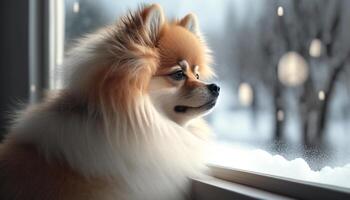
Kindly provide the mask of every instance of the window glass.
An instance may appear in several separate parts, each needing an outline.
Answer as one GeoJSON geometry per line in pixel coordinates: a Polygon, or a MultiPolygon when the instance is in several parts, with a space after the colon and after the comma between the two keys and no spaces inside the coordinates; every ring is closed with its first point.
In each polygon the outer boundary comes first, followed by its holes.
{"type": "MultiPolygon", "coordinates": [[[[350,175],[350,103],[349,99],[350,91],[350,42],[349,38],[350,28],[350,0],[316,0],[304,1],[282,0],[224,0],[220,1],[204,0],[200,2],[184,0],[170,1],[159,1],[168,17],[181,17],[192,11],[197,14],[201,28],[213,53],[215,60],[214,67],[218,76],[217,81],[222,89],[216,108],[207,118],[213,129],[217,142],[209,162],[229,167],[238,168],[350,188],[350,181],[346,180],[350,175]]],[[[108,24],[112,23],[129,9],[135,9],[141,1],[89,0],[64,0],[64,48],[67,52],[74,44],[75,40],[108,24]]],[[[61,77],[56,75],[56,81],[60,81],[61,77]]]]}

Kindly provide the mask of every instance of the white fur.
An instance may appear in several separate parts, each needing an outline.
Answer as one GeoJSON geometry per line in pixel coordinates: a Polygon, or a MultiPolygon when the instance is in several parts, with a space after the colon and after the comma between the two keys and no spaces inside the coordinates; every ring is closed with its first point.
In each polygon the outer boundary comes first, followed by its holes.
{"type": "MultiPolygon", "coordinates": [[[[147,97],[140,101],[140,108],[144,109],[149,122],[144,124],[134,124],[126,128],[122,118],[118,119],[114,137],[110,141],[97,126],[93,119],[83,120],[74,117],[66,118],[59,113],[52,113],[44,110],[37,112],[32,112],[20,119],[21,123],[15,129],[16,139],[38,145],[48,158],[57,157],[68,161],[71,167],[79,171],[88,177],[104,177],[126,185],[125,192],[127,199],[181,199],[189,187],[187,177],[198,175],[199,171],[203,170],[203,153],[204,140],[200,136],[204,133],[193,133],[159,115],[147,97]]],[[[141,113],[134,113],[132,117],[136,119],[140,117],[141,113]]]]}

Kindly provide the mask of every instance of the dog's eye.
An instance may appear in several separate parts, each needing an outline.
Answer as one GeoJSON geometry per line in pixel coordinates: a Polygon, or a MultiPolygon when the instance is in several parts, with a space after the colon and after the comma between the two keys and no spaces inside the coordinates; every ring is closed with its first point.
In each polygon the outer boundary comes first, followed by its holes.
{"type": "Polygon", "coordinates": [[[170,77],[173,79],[178,81],[183,80],[187,77],[186,76],[182,70],[180,71],[178,71],[174,73],[170,74],[170,77]]]}
{"type": "Polygon", "coordinates": [[[198,79],[200,78],[198,73],[194,75],[196,76],[195,77],[198,79]]]}

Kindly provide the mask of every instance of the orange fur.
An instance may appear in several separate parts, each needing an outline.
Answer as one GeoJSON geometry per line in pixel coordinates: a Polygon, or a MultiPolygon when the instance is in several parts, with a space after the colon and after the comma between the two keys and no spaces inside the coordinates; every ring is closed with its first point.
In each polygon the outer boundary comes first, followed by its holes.
{"type": "Polygon", "coordinates": [[[167,24],[163,29],[161,38],[159,42],[160,56],[160,63],[162,68],[167,67],[171,67],[177,64],[180,60],[186,60],[189,64],[191,68],[195,65],[198,65],[200,73],[203,75],[203,78],[208,78],[205,76],[211,76],[211,72],[209,67],[210,61],[206,52],[205,51],[205,47],[198,37],[191,33],[187,30],[178,24],[167,24]]]}
{"type": "Polygon", "coordinates": [[[191,90],[192,89],[194,89],[198,87],[205,87],[205,84],[202,83],[194,79],[190,80],[186,82],[186,87],[191,90]]]}

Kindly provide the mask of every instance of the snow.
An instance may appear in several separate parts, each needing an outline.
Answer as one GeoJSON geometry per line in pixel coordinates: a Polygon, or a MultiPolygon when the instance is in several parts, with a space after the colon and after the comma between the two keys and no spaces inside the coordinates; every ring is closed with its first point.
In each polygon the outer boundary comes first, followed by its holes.
{"type": "Polygon", "coordinates": [[[269,110],[260,110],[253,118],[252,111],[248,108],[245,109],[232,107],[237,104],[234,90],[226,85],[221,83],[221,93],[216,107],[213,113],[208,118],[216,136],[217,141],[210,154],[209,163],[234,168],[291,178],[301,180],[327,184],[350,188],[350,154],[348,143],[350,136],[347,132],[348,128],[346,120],[339,120],[333,116],[324,139],[326,141],[324,145],[310,149],[305,148],[302,143],[302,139],[298,125],[298,120],[296,116],[288,117],[285,132],[285,143],[277,143],[273,139],[273,117],[269,110]]]}
{"type": "Polygon", "coordinates": [[[211,153],[209,163],[227,167],[240,169],[279,176],[295,179],[319,183],[334,185],[342,187],[350,188],[350,181],[348,180],[350,176],[350,163],[340,167],[333,167],[325,166],[320,171],[313,171],[305,160],[301,158],[297,158],[292,160],[288,160],[282,156],[278,155],[273,155],[264,150],[258,149],[252,150],[244,148],[243,147],[225,143],[217,143],[214,147],[211,153]]]}

